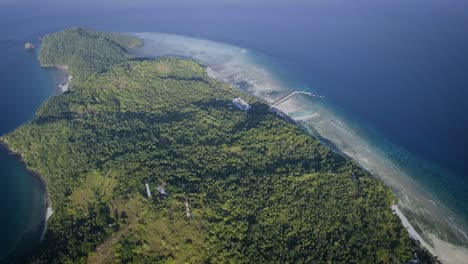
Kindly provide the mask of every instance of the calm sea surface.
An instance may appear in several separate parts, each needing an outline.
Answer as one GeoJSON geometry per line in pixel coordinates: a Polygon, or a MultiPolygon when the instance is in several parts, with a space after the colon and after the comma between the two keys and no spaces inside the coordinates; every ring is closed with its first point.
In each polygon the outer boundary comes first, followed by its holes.
{"type": "MultiPolygon", "coordinates": [[[[2,214],[0,221],[0,260],[12,255],[21,255],[30,250],[31,246],[38,243],[42,232],[45,213],[45,196],[38,178],[31,175],[17,158],[9,154],[5,148],[0,145],[0,210],[2,214]]],[[[39,105],[52,95],[56,90],[52,84],[53,79],[52,72],[41,68],[37,62],[37,55],[33,52],[25,52],[22,41],[0,39],[0,46],[0,105],[0,134],[7,133],[30,119],[39,105]]]]}
{"type": "MultiPolygon", "coordinates": [[[[56,92],[51,71],[40,69],[35,54],[25,51],[22,46],[26,40],[36,42],[40,35],[74,26],[81,26],[119,32],[167,32],[224,42],[259,51],[276,59],[295,78],[322,95],[371,140],[381,144],[402,167],[463,219],[468,219],[468,81],[468,1],[401,0],[382,2],[360,0],[356,1],[270,1],[221,1],[203,0],[196,3],[181,0],[169,1],[98,1],[45,1],[3,0],[0,4],[0,135],[11,131],[31,118],[39,105],[56,92]]],[[[38,240],[37,229],[44,217],[44,198],[36,179],[28,174],[19,162],[0,148],[0,191],[2,216],[0,222],[0,260],[15,249],[24,252],[38,240]]]]}

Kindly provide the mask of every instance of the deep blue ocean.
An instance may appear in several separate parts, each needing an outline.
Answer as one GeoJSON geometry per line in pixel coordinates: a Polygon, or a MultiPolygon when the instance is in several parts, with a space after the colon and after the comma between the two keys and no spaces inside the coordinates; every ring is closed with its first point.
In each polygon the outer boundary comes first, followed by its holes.
{"type": "MultiPolygon", "coordinates": [[[[468,85],[468,2],[453,0],[338,1],[332,0],[300,1],[243,1],[185,0],[163,1],[138,0],[134,1],[113,0],[97,1],[48,1],[0,0],[0,135],[10,131],[32,118],[36,109],[48,98],[56,93],[52,71],[39,68],[36,54],[25,51],[23,47],[25,40],[38,44],[39,36],[69,27],[78,26],[118,32],[167,32],[229,43],[261,52],[274,58],[296,78],[326,97],[329,102],[370,134],[379,133],[374,139],[383,138],[414,156],[442,169],[443,173],[435,173],[431,191],[447,197],[446,203],[458,202],[454,208],[464,219],[468,219],[468,185],[468,85]]],[[[0,220],[0,259],[16,248],[23,252],[38,239],[36,230],[43,218],[43,198],[36,178],[30,176],[15,158],[0,149],[0,209],[2,213],[0,220]]],[[[424,183],[425,176],[418,174],[413,178],[424,183]]]]}

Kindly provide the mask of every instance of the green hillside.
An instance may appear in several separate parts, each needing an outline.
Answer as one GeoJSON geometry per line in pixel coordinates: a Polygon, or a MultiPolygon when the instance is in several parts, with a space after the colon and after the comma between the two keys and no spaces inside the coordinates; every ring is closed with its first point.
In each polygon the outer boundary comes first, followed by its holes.
{"type": "Polygon", "coordinates": [[[208,77],[200,64],[191,60],[168,58],[156,60],[132,60],[122,47],[141,45],[138,40],[81,29],[72,30],[46,37],[40,61],[46,65],[65,64],[76,74],[83,74],[81,78],[74,79],[68,92],[52,98],[41,107],[33,120],[1,138],[13,151],[22,153],[28,168],[41,174],[47,182],[54,211],[42,246],[27,261],[32,263],[408,263],[416,252],[422,263],[430,262],[430,256],[415,244],[390,208],[395,199],[389,190],[353,162],[338,155],[305,133],[298,127],[272,114],[267,105],[240,91],[208,77]],[[240,96],[253,106],[245,113],[232,105],[231,99],[240,96]],[[74,38],[81,43],[86,43],[89,35],[101,51],[78,48],[74,38]],[[167,195],[159,194],[156,187],[164,187],[167,195]],[[147,198],[146,182],[152,193],[152,198],[147,198]],[[96,66],[96,56],[104,63],[96,66]]]}
{"type": "Polygon", "coordinates": [[[43,66],[68,66],[72,76],[80,78],[96,72],[104,72],[114,65],[131,58],[126,51],[129,49],[142,45],[142,41],[136,38],[123,35],[96,31],[80,28],[73,28],[61,32],[48,35],[43,39],[39,60],[43,66]]]}

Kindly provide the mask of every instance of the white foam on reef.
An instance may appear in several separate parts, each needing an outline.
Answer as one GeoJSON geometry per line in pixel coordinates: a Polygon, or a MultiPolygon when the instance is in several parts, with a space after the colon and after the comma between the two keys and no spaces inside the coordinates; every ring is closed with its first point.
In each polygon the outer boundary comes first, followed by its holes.
{"type": "Polygon", "coordinates": [[[217,42],[192,38],[179,35],[166,34],[160,33],[139,33],[138,36],[144,39],[144,45],[135,51],[136,55],[160,57],[161,56],[177,56],[193,58],[208,67],[207,70],[208,75],[222,81],[232,84],[268,101],[273,102],[276,98],[275,94],[285,85],[273,74],[261,65],[257,64],[254,59],[255,54],[245,49],[217,42]]]}
{"type": "MultiPolygon", "coordinates": [[[[464,222],[458,219],[452,211],[442,205],[434,196],[429,193],[417,182],[412,179],[404,169],[400,167],[388,157],[391,147],[378,145],[369,141],[361,132],[350,124],[346,119],[335,112],[331,106],[321,99],[315,99],[299,95],[279,104],[278,108],[286,113],[307,129],[313,134],[329,141],[341,152],[349,156],[392,189],[398,198],[398,213],[404,225],[411,228],[411,236],[418,240],[445,263],[466,263],[468,259],[468,252],[466,248],[448,243],[447,233],[455,234],[456,238],[468,245],[468,239],[463,239],[468,228],[464,222]]],[[[134,54],[146,57],[177,56],[193,58],[207,67],[207,75],[238,87],[270,103],[274,102],[294,90],[301,90],[305,89],[283,79],[278,73],[276,66],[274,71],[272,65],[266,65],[263,56],[253,51],[217,42],[192,38],[178,35],[159,33],[137,33],[136,35],[144,40],[144,45],[136,50],[134,54]]]]}

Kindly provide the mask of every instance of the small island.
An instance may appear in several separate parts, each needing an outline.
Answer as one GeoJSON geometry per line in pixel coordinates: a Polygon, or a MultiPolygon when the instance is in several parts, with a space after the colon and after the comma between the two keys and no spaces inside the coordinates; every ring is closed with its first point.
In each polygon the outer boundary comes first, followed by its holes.
{"type": "Polygon", "coordinates": [[[74,28],[45,36],[39,58],[42,65],[48,67],[65,67],[73,77],[73,89],[50,99],[37,112],[34,119],[0,139],[13,152],[21,153],[27,167],[42,176],[46,184],[54,213],[49,219],[47,231],[40,247],[24,262],[29,263],[432,263],[437,261],[413,239],[390,208],[396,199],[389,189],[354,162],[334,152],[306,133],[298,126],[272,113],[269,106],[249,94],[209,77],[204,66],[194,60],[170,57],[156,59],[136,58],[127,51],[143,44],[139,38],[79,28],[74,28]]]}
{"type": "Polygon", "coordinates": [[[32,50],[36,48],[35,45],[29,42],[27,42],[26,44],[25,42],[24,48],[27,50],[32,50]]]}

